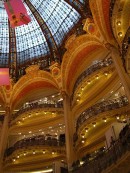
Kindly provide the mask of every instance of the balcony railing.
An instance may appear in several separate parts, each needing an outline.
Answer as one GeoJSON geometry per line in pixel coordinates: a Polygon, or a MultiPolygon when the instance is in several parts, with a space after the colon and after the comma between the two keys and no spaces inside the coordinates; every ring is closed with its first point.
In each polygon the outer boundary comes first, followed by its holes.
{"type": "Polygon", "coordinates": [[[25,112],[30,111],[33,109],[46,108],[63,108],[63,103],[62,102],[52,103],[54,104],[42,103],[37,103],[39,102],[32,104],[28,104],[28,106],[19,110],[19,111],[14,114],[13,115],[11,120],[14,120],[15,119],[20,115],[25,112]]]}
{"type": "Polygon", "coordinates": [[[123,64],[126,70],[125,64],[126,66],[126,57],[128,49],[130,42],[130,27],[129,27],[125,35],[122,45],[122,56],[123,64]]]}
{"type": "Polygon", "coordinates": [[[130,151],[130,127],[129,127],[123,136],[122,136],[116,141],[111,145],[111,147],[106,150],[101,154],[96,156],[97,157],[90,161],[86,160],[82,166],[80,166],[80,162],[78,161],[74,162],[72,166],[73,170],[70,172],[77,173],[86,173],[87,170],[87,173],[101,173],[101,172],[109,167],[114,164],[117,163],[118,159],[119,159],[127,152],[125,151],[130,151]]]}
{"type": "MultiPolygon", "coordinates": [[[[108,58],[100,61],[98,61],[85,70],[77,79],[74,86],[73,90],[73,94],[74,93],[79,84],[88,76],[89,76],[96,71],[102,68],[109,66],[113,63],[112,58],[108,58]]],[[[72,98],[73,100],[73,96],[72,94],[72,98]]]]}
{"type": "Polygon", "coordinates": [[[121,97],[114,99],[106,101],[100,102],[94,105],[83,112],[82,112],[77,120],[76,127],[76,131],[78,131],[78,128],[86,121],[91,117],[92,117],[104,112],[117,109],[125,106],[129,104],[128,100],[126,96],[121,96],[121,97]]]}
{"type": "Polygon", "coordinates": [[[110,17],[112,17],[114,7],[116,0],[111,0],[110,7],[110,17]]]}
{"type": "Polygon", "coordinates": [[[48,137],[46,140],[44,135],[40,135],[35,137],[23,139],[19,141],[18,141],[11,147],[6,150],[5,155],[6,157],[10,156],[13,152],[19,149],[27,149],[27,147],[40,146],[57,146],[62,147],[60,146],[65,146],[65,140],[59,140],[55,138],[48,137]]]}

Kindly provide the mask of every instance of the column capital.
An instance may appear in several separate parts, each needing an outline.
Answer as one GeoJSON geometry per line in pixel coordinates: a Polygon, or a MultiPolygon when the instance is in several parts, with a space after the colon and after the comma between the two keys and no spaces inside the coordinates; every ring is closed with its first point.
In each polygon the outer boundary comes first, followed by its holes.
{"type": "Polygon", "coordinates": [[[68,95],[65,90],[61,90],[60,92],[62,97],[63,97],[64,100],[68,95]]]}
{"type": "Polygon", "coordinates": [[[105,47],[112,52],[114,52],[118,54],[120,57],[120,50],[116,47],[113,45],[109,43],[105,43],[105,47]]]}
{"type": "Polygon", "coordinates": [[[5,114],[6,116],[10,114],[10,108],[7,104],[5,108],[5,114]]]}

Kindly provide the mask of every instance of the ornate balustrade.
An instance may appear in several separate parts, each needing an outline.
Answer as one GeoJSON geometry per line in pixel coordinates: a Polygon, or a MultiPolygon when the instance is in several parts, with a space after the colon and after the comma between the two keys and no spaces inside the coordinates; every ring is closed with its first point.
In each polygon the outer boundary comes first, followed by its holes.
{"type": "Polygon", "coordinates": [[[111,0],[110,7],[110,17],[112,17],[113,10],[116,0],[111,0]]]}
{"type": "Polygon", "coordinates": [[[108,59],[101,60],[95,63],[86,69],[77,79],[74,86],[73,91],[72,100],[73,98],[73,96],[75,91],[78,86],[85,78],[93,73],[98,70],[105,67],[109,66],[113,63],[112,58],[106,58],[108,59]]]}
{"type": "Polygon", "coordinates": [[[4,116],[6,115],[0,115],[0,122],[3,122],[4,120],[4,116]]]}
{"type": "Polygon", "coordinates": [[[101,153],[95,157],[92,161],[86,160],[82,166],[80,166],[80,162],[78,161],[72,164],[73,170],[70,172],[77,173],[86,173],[86,169],[87,171],[87,173],[100,173],[108,167],[115,163],[124,155],[126,151],[130,151],[130,127],[129,127],[124,135],[115,142],[111,147],[106,150],[101,154],[101,153]]]}
{"type": "Polygon", "coordinates": [[[77,132],[78,130],[78,128],[86,121],[91,117],[92,117],[104,112],[116,109],[123,107],[129,104],[128,101],[127,97],[125,96],[121,96],[121,97],[114,99],[109,100],[101,102],[98,103],[89,108],[80,114],[80,115],[77,120],[76,129],[77,132]]]}
{"type": "Polygon", "coordinates": [[[25,112],[30,111],[33,109],[46,108],[63,108],[63,103],[61,102],[54,103],[52,104],[44,103],[40,103],[36,102],[36,103],[26,105],[28,106],[24,108],[22,106],[22,109],[21,109],[17,112],[14,114],[13,115],[11,120],[12,120],[16,119],[19,115],[25,112]]]}
{"type": "Polygon", "coordinates": [[[65,146],[65,140],[59,140],[55,138],[48,137],[46,140],[44,135],[40,135],[35,137],[23,139],[19,141],[16,142],[12,147],[8,148],[5,152],[5,156],[7,157],[13,153],[15,151],[19,149],[27,149],[28,147],[39,146],[65,146]]]}
{"type": "Polygon", "coordinates": [[[125,57],[127,53],[128,48],[130,43],[130,27],[129,27],[125,35],[122,45],[122,57],[124,61],[125,64],[125,57]]]}

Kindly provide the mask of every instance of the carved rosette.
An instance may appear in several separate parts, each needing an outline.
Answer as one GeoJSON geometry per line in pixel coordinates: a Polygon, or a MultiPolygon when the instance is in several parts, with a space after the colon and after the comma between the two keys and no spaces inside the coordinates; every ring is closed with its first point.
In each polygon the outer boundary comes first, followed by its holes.
{"type": "Polygon", "coordinates": [[[53,64],[49,67],[52,75],[53,77],[57,82],[59,86],[60,89],[62,87],[61,80],[61,69],[60,65],[56,62],[53,62],[55,63],[51,63],[53,64]]]}
{"type": "Polygon", "coordinates": [[[87,18],[84,25],[83,30],[90,34],[95,34],[96,33],[96,29],[93,19],[89,18],[87,18]]]}
{"type": "Polygon", "coordinates": [[[61,70],[60,66],[57,62],[53,62],[51,66],[49,68],[53,77],[56,79],[57,79],[61,78],[61,70]]]}

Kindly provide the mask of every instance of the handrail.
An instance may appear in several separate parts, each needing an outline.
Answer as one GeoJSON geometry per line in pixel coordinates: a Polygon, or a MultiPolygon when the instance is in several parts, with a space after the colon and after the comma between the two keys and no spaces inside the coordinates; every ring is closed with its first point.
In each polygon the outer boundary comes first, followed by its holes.
{"type": "Polygon", "coordinates": [[[112,58],[106,58],[104,59],[99,61],[89,67],[84,71],[83,70],[83,74],[82,72],[81,74],[77,79],[74,85],[73,92],[72,96],[71,97],[73,101],[73,96],[75,91],[80,83],[88,76],[89,76],[96,71],[102,68],[109,66],[113,63],[112,58]]]}
{"type": "Polygon", "coordinates": [[[25,112],[30,111],[33,109],[46,108],[63,108],[63,104],[64,103],[60,102],[53,104],[44,103],[40,104],[38,102],[33,104],[28,105],[28,107],[20,109],[19,111],[12,115],[11,120],[12,120],[16,119],[19,115],[25,112]]]}
{"type": "Polygon", "coordinates": [[[19,141],[16,142],[12,147],[8,148],[5,152],[5,157],[6,157],[10,156],[13,152],[19,149],[23,149],[28,147],[39,146],[57,146],[62,147],[60,146],[65,146],[65,140],[59,140],[55,138],[48,137],[46,140],[44,135],[38,135],[40,136],[29,138],[23,139],[19,141]]]}
{"type": "Polygon", "coordinates": [[[126,151],[130,151],[130,128],[129,126],[127,130],[124,135],[125,136],[121,136],[117,141],[115,141],[106,151],[99,155],[98,154],[96,158],[91,161],[89,161],[87,160],[81,167],[78,160],[74,165],[73,163],[73,170],[70,172],[77,173],[86,173],[86,169],[87,171],[87,173],[100,173],[108,167],[112,165],[112,164],[117,162],[118,159],[122,157],[125,153],[126,151]]]}
{"type": "Polygon", "coordinates": [[[76,131],[78,131],[78,129],[81,125],[82,124],[86,121],[91,117],[95,116],[103,112],[112,110],[117,109],[121,107],[123,107],[129,104],[128,100],[126,96],[121,96],[121,97],[114,99],[109,100],[101,102],[98,103],[85,110],[85,111],[81,113],[77,120],[76,125],[76,131]]]}
{"type": "Polygon", "coordinates": [[[122,56],[123,64],[125,68],[126,71],[126,56],[129,45],[130,44],[128,39],[130,38],[130,26],[127,31],[123,40],[122,47],[122,56]]]}
{"type": "Polygon", "coordinates": [[[111,0],[110,7],[110,17],[112,17],[112,15],[114,7],[116,0],[111,0]]]}

